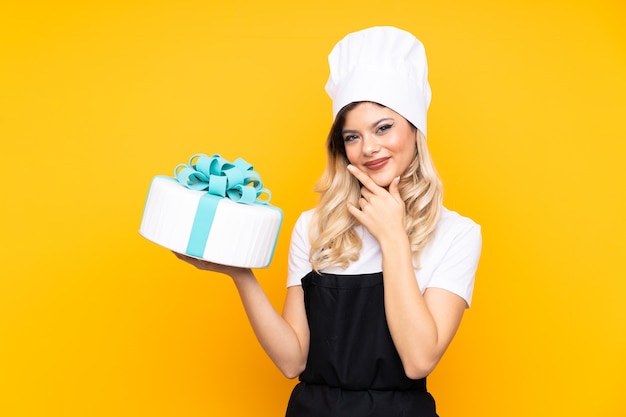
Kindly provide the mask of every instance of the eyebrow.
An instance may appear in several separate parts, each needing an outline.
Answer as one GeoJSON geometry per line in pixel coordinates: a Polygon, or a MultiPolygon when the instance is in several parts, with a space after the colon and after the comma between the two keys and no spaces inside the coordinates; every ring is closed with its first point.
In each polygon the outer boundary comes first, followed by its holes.
{"type": "MultiPolygon", "coordinates": [[[[395,120],[391,117],[386,117],[388,118],[383,118],[371,124],[371,128],[373,128],[380,124],[381,122],[388,121],[393,121],[395,120]]],[[[358,133],[358,131],[357,130],[349,129],[345,129],[340,133],[343,135],[349,133],[358,133]]]]}

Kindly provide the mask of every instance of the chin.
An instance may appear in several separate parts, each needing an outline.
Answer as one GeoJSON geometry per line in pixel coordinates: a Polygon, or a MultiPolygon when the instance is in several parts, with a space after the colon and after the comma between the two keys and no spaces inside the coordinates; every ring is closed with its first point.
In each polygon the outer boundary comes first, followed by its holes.
{"type": "Polygon", "coordinates": [[[379,187],[388,188],[391,183],[393,179],[394,178],[380,178],[372,177],[373,180],[379,187]]]}

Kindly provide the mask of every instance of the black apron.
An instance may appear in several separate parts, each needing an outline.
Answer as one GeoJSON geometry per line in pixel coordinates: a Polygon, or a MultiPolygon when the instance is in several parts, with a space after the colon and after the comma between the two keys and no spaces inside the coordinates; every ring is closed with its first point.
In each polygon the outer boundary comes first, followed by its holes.
{"type": "Polygon", "coordinates": [[[370,274],[352,275],[320,274],[311,272],[302,279],[305,306],[310,332],[310,346],[306,367],[292,393],[287,408],[286,417],[437,417],[434,400],[426,389],[426,379],[412,380],[407,377],[389,331],[385,316],[383,278],[382,272],[370,274]]]}

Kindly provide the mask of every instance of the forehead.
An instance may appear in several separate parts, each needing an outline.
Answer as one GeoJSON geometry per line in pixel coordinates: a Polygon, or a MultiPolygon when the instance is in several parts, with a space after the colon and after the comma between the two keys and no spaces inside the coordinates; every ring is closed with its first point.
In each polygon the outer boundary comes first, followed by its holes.
{"type": "Polygon", "coordinates": [[[356,105],[346,113],[345,120],[345,125],[364,123],[375,123],[380,120],[389,118],[396,119],[402,119],[404,118],[391,109],[377,103],[369,102],[361,102],[356,105]]]}

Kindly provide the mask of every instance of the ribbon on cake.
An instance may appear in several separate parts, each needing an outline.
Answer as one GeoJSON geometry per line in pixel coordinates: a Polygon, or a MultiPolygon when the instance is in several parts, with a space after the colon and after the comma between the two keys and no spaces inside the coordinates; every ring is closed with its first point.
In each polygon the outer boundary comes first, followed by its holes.
{"type": "Polygon", "coordinates": [[[196,257],[202,258],[218,205],[224,197],[238,203],[249,204],[268,204],[271,198],[270,190],[264,188],[259,174],[253,170],[253,166],[240,157],[232,163],[223,158],[219,154],[215,154],[210,157],[203,154],[197,154],[191,157],[188,164],[178,164],[174,170],[175,177],[180,184],[189,189],[199,191],[206,191],[199,201],[186,250],[186,254],[196,257]]]}
{"type": "Polygon", "coordinates": [[[259,174],[253,170],[253,166],[240,157],[231,163],[217,154],[210,157],[203,154],[196,154],[190,158],[189,164],[179,164],[174,171],[175,176],[179,183],[192,190],[206,190],[209,194],[223,197],[227,197],[233,201],[248,204],[256,203],[265,204],[269,203],[271,196],[270,191],[264,188],[259,174]],[[264,193],[268,197],[264,199],[260,198],[264,193]]]}

